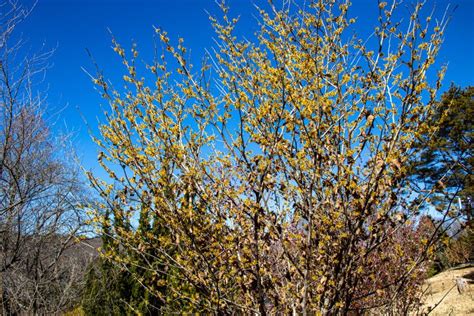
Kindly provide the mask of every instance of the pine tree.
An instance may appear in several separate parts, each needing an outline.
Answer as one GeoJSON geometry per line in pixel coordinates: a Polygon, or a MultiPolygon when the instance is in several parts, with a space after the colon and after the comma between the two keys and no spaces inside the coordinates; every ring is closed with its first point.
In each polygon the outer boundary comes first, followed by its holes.
{"type": "Polygon", "coordinates": [[[413,156],[411,172],[419,190],[433,191],[433,203],[439,210],[448,207],[460,209],[468,222],[472,220],[472,201],[474,190],[474,178],[473,171],[474,159],[473,154],[474,150],[473,133],[474,107],[474,87],[471,86],[463,89],[459,87],[453,86],[443,94],[438,105],[428,119],[430,125],[438,127],[434,133],[421,133],[418,139],[417,146],[419,154],[413,156]],[[461,201],[457,200],[458,196],[461,201]]]}
{"type": "MultiPolygon", "coordinates": [[[[125,270],[121,270],[111,262],[105,258],[99,257],[96,261],[91,264],[86,276],[86,283],[83,291],[82,300],[82,308],[86,315],[124,315],[130,313],[129,309],[125,303],[129,301],[131,289],[131,276],[129,272],[125,270]]],[[[110,234],[110,224],[103,225],[102,240],[102,251],[107,252],[112,246],[113,241],[110,234]]],[[[110,215],[108,211],[104,215],[105,223],[109,223],[110,215]]]]}

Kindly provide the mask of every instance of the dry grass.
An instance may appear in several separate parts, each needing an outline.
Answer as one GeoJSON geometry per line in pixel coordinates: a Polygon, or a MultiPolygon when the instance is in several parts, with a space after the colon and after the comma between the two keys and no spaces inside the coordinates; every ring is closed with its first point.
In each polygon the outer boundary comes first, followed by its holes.
{"type": "Polygon", "coordinates": [[[425,300],[424,307],[427,310],[434,308],[432,312],[428,315],[440,316],[443,315],[474,315],[474,265],[469,265],[471,266],[459,267],[451,269],[436,275],[426,281],[426,292],[427,296],[425,300]],[[457,278],[461,278],[468,279],[468,283],[465,290],[460,294],[455,283],[457,278]]]}

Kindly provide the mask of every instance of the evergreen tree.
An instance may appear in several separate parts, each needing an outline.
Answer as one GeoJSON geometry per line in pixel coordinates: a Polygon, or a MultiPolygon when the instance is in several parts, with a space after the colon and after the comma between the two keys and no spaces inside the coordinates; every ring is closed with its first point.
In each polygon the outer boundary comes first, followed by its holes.
{"type": "Polygon", "coordinates": [[[474,147],[473,138],[474,96],[474,87],[472,86],[463,89],[453,85],[448,91],[443,94],[438,105],[428,119],[429,125],[438,127],[434,133],[421,131],[417,143],[419,154],[412,157],[411,171],[418,190],[433,191],[433,203],[438,209],[443,209],[450,205],[454,210],[455,206],[462,211],[468,222],[472,220],[472,200],[474,189],[474,176],[472,172],[474,163],[473,152],[474,147]]]}
{"type": "MultiPolygon", "coordinates": [[[[111,249],[119,246],[117,242],[112,236],[112,232],[116,230],[130,230],[130,225],[121,215],[121,210],[114,206],[111,210],[107,210],[104,216],[105,220],[102,223],[102,256],[95,261],[90,267],[86,277],[86,284],[83,293],[82,308],[87,315],[155,315],[160,313],[162,307],[166,301],[166,289],[167,279],[161,281],[151,277],[150,271],[144,269],[146,260],[159,261],[159,255],[146,240],[137,242],[134,248],[141,249],[140,253],[121,254],[135,258],[131,261],[121,266],[111,260],[107,257],[111,249]],[[112,228],[110,224],[111,213],[115,214],[112,228]],[[162,295],[150,295],[150,290],[154,293],[162,293],[162,295]]],[[[156,218],[153,222],[147,209],[147,203],[143,203],[138,225],[138,232],[144,234],[153,232],[157,234],[166,234],[165,230],[156,218]]],[[[157,267],[158,271],[164,267],[157,267]]]]}
{"type": "MultiPolygon", "coordinates": [[[[86,315],[122,315],[127,314],[128,309],[125,303],[129,301],[130,293],[130,281],[131,277],[127,271],[122,271],[115,265],[105,258],[99,257],[96,261],[92,263],[86,276],[86,283],[83,291],[82,308],[86,315]]],[[[113,241],[110,234],[110,225],[103,225],[102,242],[102,248],[104,252],[108,251],[112,245],[113,241]]],[[[109,223],[110,213],[106,212],[104,216],[107,220],[106,223],[109,223]]]]}

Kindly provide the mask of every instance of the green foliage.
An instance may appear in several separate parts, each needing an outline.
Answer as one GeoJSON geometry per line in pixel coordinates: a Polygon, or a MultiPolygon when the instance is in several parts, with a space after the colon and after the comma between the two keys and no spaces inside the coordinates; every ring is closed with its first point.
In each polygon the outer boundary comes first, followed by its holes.
{"type": "MultiPolygon", "coordinates": [[[[97,261],[92,264],[86,276],[86,284],[83,292],[82,309],[86,315],[156,315],[165,302],[173,306],[178,310],[185,307],[166,299],[168,295],[166,285],[172,283],[172,273],[168,273],[166,278],[161,281],[148,270],[143,268],[145,257],[133,252],[128,254],[120,253],[133,259],[129,262],[119,265],[104,257],[100,257],[97,261]],[[152,290],[154,295],[149,294],[152,290]]],[[[152,226],[146,225],[144,219],[147,215],[143,211],[139,221],[139,229],[142,233],[151,232],[158,235],[166,235],[166,230],[162,227],[158,227],[157,222],[152,226]]],[[[110,234],[110,226],[106,224],[103,228],[103,252],[106,253],[118,246],[110,234]]],[[[141,246],[137,245],[141,250],[141,254],[157,259],[160,255],[151,249],[146,249],[141,246]]],[[[127,229],[128,225],[121,221],[114,221],[114,229],[127,229]]],[[[166,267],[156,265],[156,271],[163,271],[166,267]]],[[[109,214],[103,215],[108,218],[109,214]]]]}
{"type": "Polygon", "coordinates": [[[435,195],[433,202],[439,208],[444,208],[448,204],[453,201],[455,196],[459,196],[462,200],[464,205],[464,215],[472,219],[472,210],[471,203],[474,190],[474,176],[472,172],[474,162],[473,153],[474,149],[473,134],[474,102],[474,87],[460,88],[453,85],[448,91],[444,93],[438,105],[428,119],[430,125],[438,127],[434,133],[421,133],[416,146],[420,154],[413,157],[411,170],[415,180],[419,185],[418,190],[431,190],[435,195]]]}
{"type": "Polygon", "coordinates": [[[472,199],[474,188],[474,177],[472,173],[474,160],[473,151],[474,86],[463,88],[453,86],[443,94],[437,106],[428,118],[429,125],[434,126],[436,131],[421,131],[415,146],[419,153],[412,157],[410,170],[418,192],[431,192],[433,205],[440,211],[448,208],[452,210],[449,214],[453,218],[451,226],[461,217],[462,226],[469,226],[465,231],[459,233],[459,228],[451,229],[455,236],[450,236],[446,232],[442,233],[441,239],[446,240],[444,244],[438,246],[436,252],[436,258],[427,275],[433,275],[458,264],[467,262],[473,255],[474,248],[472,224],[472,199]],[[458,196],[462,203],[462,209],[458,203],[458,196]]]}
{"type": "Polygon", "coordinates": [[[100,259],[92,265],[86,277],[86,285],[83,293],[82,308],[86,315],[113,315],[126,314],[126,308],[121,302],[123,298],[129,296],[125,294],[126,288],[126,279],[124,276],[120,277],[117,270],[109,263],[102,259],[100,259]]]}
{"type": "MultiPolygon", "coordinates": [[[[86,315],[155,315],[160,313],[162,306],[166,303],[169,309],[185,311],[190,308],[189,303],[181,302],[177,301],[172,294],[167,292],[167,286],[159,284],[172,284],[177,282],[176,278],[173,279],[172,273],[169,273],[167,279],[160,282],[156,282],[151,273],[146,270],[136,266],[128,266],[124,268],[118,267],[105,258],[99,258],[90,268],[86,277],[86,284],[83,292],[82,309],[86,315]],[[149,294],[152,290],[154,295],[149,294]],[[161,292],[161,296],[156,294],[161,292]]],[[[161,269],[157,266],[157,270],[161,269]]]]}

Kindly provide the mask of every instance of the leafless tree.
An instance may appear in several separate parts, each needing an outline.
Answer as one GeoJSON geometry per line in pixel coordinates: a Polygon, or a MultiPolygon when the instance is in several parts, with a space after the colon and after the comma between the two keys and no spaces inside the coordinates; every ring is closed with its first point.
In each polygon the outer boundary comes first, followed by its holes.
{"type": "Polygon", "coordinates": [[[41,79],[47,67],[47,63],[52,51],[46,51],[33,54],[25,53],[22,39],[16,40],[13,36],[16,27],[32,12],[15,1],[3,1],[0,5],[0,309],[0,314],[50,314],[62,311],[70,307],[78,297],[80,289],[78,285],[85,268],[81,258],[68,254],[68,249],[77,243],[77,238],[81,232],[83,220],[79,211],[84,192],[77,167],[65,160],[65,151],[61,137],[55,137],[50,129],[52,125],[46,118],[45,101],[43,96],[35,91],[36,87],[34,83],[41,79]]]}

